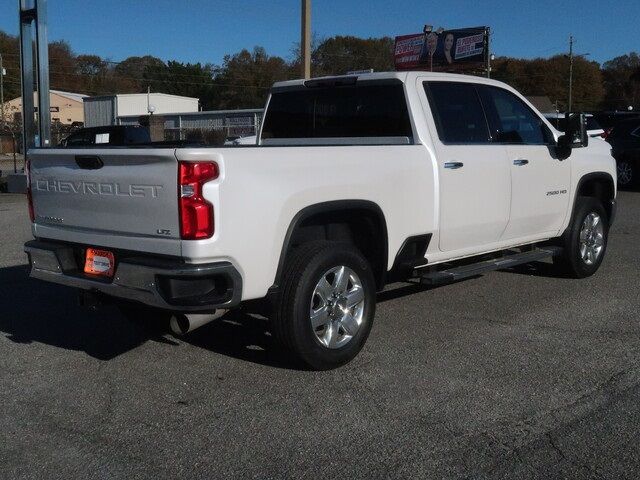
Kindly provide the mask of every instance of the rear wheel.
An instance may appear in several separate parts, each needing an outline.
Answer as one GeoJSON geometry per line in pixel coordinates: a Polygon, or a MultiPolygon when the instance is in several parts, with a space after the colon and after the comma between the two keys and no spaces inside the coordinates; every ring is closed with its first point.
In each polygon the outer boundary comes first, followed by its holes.
{"type": "Polygon", "coordinates": [[[593,275],[598,269],[604,257],[607,245],[609,228],[607,215],[600,201],[592,197],[578,197],[574,214],[569,227],[562,238],[565,253],[557,260],[561,267],[566,273],[576,278],[583,278],[593,275]]]}
{"type": "Polygon", "coordinates": [[[338,367],[348,362],[356,356],[364,345],[372,327],[375,310],[375,283],[370,265],[360,252],[352,245],[328,242],[314,242],[297,248],[288,259],[283,278],[281,292],[272,323],[273,332],[276,338],[298,358],[313,369],[324,370],[338,367]]]}

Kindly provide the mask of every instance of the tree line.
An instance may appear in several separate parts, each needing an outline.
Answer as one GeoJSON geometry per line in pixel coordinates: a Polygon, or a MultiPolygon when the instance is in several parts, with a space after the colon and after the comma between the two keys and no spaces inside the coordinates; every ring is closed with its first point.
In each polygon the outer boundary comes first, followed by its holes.
{"type": "MultiPolygon", "coordinates": [[[[290,59],[269,55],[263,47],[257,46],[251,51],[245,49],[225,56],[220,66],[210,63],[185,63],[177,60],[165,61],[152,56],[135,56],[116,62],[95,55],[75,54],[66,41],[56,41],[49,44],[50,84],[52,89],[93,95],[146,92],[148,87],[152,91],[199,98],[203,109],[207,110],[263,107],[270,85],[277,81],[298,78],[300,70],[299,48],[293,47],[290,59]]],[[[573,104],[576,110],[616,109],[640,108],[640,56],[634,51],[599,64],[581,57],[574,58],[573,104]]],[[[366,39],[349,36],[337,36],[321,40],[314,39],[312,53],[312,75],[317,76],[343,74],[351,70],[373,69],[377,71],[393,70],[393,38],[387,37],[366,39]]],[[[562,110],[566,108],[568,97],[569,60],[565,54],[547,58],[523,59],[500,57],[492,62],[492,78],[506,82],[525,94],[546,96],[562,110]]],[[[17,38],[0,31],[0,48],[7,73],[4,84],[5,101],[20,96],[19,43],[17,38]]]]}

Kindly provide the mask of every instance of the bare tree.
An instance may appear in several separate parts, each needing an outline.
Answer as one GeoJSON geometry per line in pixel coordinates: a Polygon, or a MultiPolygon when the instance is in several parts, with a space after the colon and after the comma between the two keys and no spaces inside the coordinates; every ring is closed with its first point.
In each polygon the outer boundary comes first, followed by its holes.
{"type": "Polygon", "coordinates": [[[17,159],[16,152],[18,143],[22,130],[22,122],[17,120],[19,109],[15,106],[7,106],[5,103],[2,116],[0,119],[0,135],[12,137],[14,173],[17,173],[17,159]]]}

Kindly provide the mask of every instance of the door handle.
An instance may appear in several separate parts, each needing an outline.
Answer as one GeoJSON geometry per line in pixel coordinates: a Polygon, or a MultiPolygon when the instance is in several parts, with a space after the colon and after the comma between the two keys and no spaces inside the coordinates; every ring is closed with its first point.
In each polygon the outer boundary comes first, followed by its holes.
{"type": "Polygon", "coordinates": [[[92,170],[96,170],[101,169],[104,165],[103,161],[97,156],[77,155],[75,158],[76,163],[81,169],[92,170]]]}
{"type": "Polygon", "coordinates": [[[463,167],[465,165],[461,162],[448,162],[444,164],[444,168],[449,169],[458,169],[463,167]]]}
{"type": "Polygon", "coordinates": [[[513,164],[517,166],[523,166],[528,164],[530,162],[526,159],[517,159],[513,161],[513,164]]]}

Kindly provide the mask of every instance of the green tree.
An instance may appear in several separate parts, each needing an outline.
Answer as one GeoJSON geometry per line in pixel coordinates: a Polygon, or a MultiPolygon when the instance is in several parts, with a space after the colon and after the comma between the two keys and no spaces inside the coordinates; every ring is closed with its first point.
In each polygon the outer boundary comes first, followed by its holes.
{"type": "Polygon", "coordinates": [[[604,63],[602,68],[604,83],[604,87],[606,91],[605,100],[605,106],[608,108],[625,110],[629,106],[636,108],[640,108],[640,55],[635,52],[629,52],[631,53],[616,57],[604,63]]]}
{"type": "Polygon", "coordinates": [[[76,57],[77,68],[77,72],[82,75],[103,76],[107,73],[107,63],[100,57],[96,55],[80,55],[76,57]]]}
{"type": "Polygon", "coordinates": [[[64,41],[49,42],[49,71],[51,88],[66,91],[84,93],[89,90],[89,83],[78,70],[76,57],[73,53],[69,44],[64,41]]]}
{"type": "Polygon", "coordinates": [[[135,56],[129,57],[115,65],[114,69],[114,73],[118,76],[134,80],[141,81],[146,69],[157,67],[161,67],[165,65],[161,59],[148,55],[144,56],[135,56]]]}
{"type": "Polygon", "coordinates": [[[387,37],[366,39],[350,36],[334,36],[320,42],[312,54],[312,76],[345,74],[349,71],[372,69],[376,71],[389,71],[394,70],[394,61],[393,57],[394,39],[387,37]]]}
{"type": "Polygon", "coordinates": [[[218,102],[218,93],[214,83],[215,67],[211,64],[199,64],[183,63],[170,60],[167,64],[155,62],[145,67],[142,77],[141,86],[150,87],[152,91],[199,98],[202,106],[206,108],[213,108],[218,102]]]}
{"type": "Polygon", "coordinates": [[[5,101],[21,96],[21,82],[19,52],[19,46],[17,38],[0,31],[0,52],[3,58],[3,66],[6,70],[6,75],[3,84],[5,101]]]}
{"type": "Polygon", "coordinates": [[[247,108],[263,108],[270,88],[274,82],[293,78],[292,66],[280,57],[268,55],[263,47],[256,46],[251,53],[245,49],[233,55],[226,55],[222,66],[219,70],[215,80],[215,84],[219,91],[219,107],[224,109],[247,108]]]}
{"type": "MultiPolygon", "coordinates": [[[[569,60],[565,55],[557,55],[549,58],[521,59],[503,57],[497,58],[492,64],[492,78],[502,81],[512,86],[525,95],[530,96],[546,96],[562,110],[568,108],[569,60]]],[[[593,110],[599,108],[604,97],[604,90],[602,84],[602,75],[599,65],[595,62],[591,62],[581,57],[575,57],[574,62],[572,102],[574,110],[593,110]]]]}

